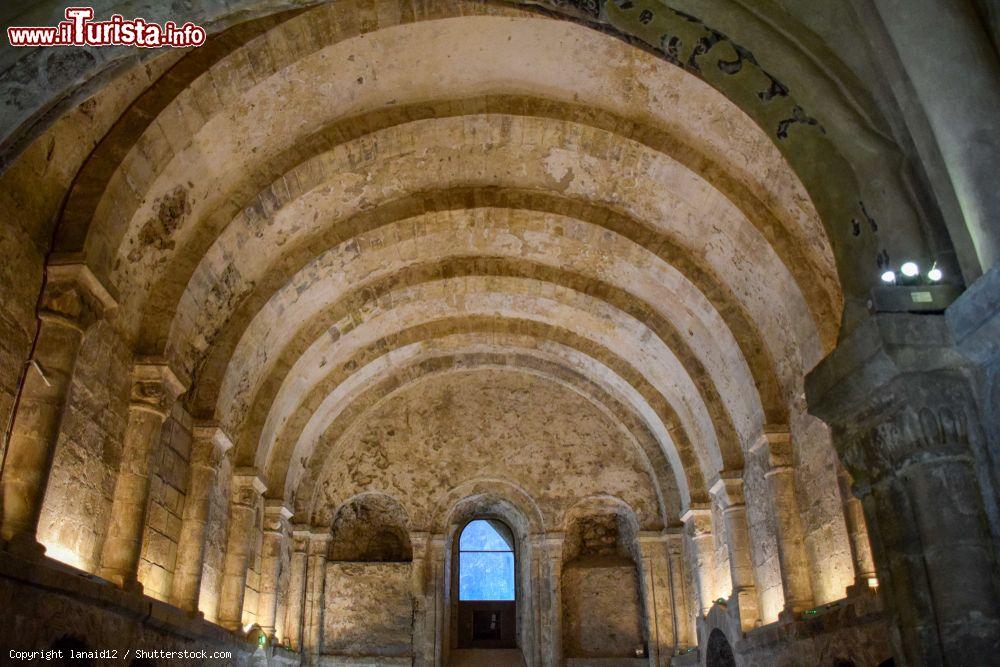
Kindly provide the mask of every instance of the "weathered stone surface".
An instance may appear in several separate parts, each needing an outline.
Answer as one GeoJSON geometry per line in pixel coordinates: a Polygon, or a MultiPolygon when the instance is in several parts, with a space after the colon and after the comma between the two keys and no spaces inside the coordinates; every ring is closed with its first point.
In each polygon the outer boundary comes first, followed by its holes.
{"type": "Polygon", "coordinates": [[[347,656],[374,656],[402,657],[412,654],[413,620],[413,604],[411,584],[411,565],[407,563],[331,563],[326,566],[323,653],[347,656]]]}
{"type": "Polygon", "coordinates": [[[563,651],[566,658],[622,658],[635,657],[635,651],[644,645],[641,621],[643,617],[637,571],[634,563],[621,557],[611,556],[584,556],[565,565],[562,575],[563,629],[563,651]]]}
{"type": "Polygon", "coordinates": [[[338,443],[336,458],[327,459],[314,509],[316,523],[328,524],[341,503],[363,490],[386,489],[406,510],[413,526],[429,526],[438,520],[441,502],[452,489],[480,479],[515,480],[536,502],[548,526],[561,526],[565,512],[579,499],[596,493],[621,497],[633,507],[643,523],[656,525],[657,502],[644,463],[631,443],[596,407],[564,388],[528,374],[470,370],[431,378],[404,388],[377,405],[338,443]]]}
{"type": "Polygon", "coordinates": [[[192,666],[205,664],[201,652],[227,651],[230,664],[250,665],[251,646],[210,623],[188,617],[174,608],[115,589],[106,582],[101,582],[73,573],[53,570],[44,565],[27,563],[0,553],[0,597],[7,620],[0,632],[0,643],[6,655],[9,650],[49,650],[61,646],[91,651],[116,651],[117,660],[122,660],[128,650],[135,660],[136,650],[153,651],[189,651],[192,657],[175,656],[170,662],[192,666]]]}
{"type": "MultiPolygon", "coordinates": [[[[884,23],[896,0],[829,4],[805,16],[789,3],[709,3],[698,17],[652,1],[556,3],[556,11],[460,0],[411,5],[394,0],[255,4],[188,7],[216,36],[203,48],[158,56],[129,71],[111,72],[125,50],[15,49],[20,67],[1,67],[0,154],[12,156],[13,118],[34,141],[16,162],[0,164],[0,417],[6,424],[0,471],[3,553],[24,553],[36,562],[0,595],[1,609],[53,598],[55,616],[17,615],[71,633],[102,618],[128,641],[174,636],[263,640],[251,660],[276,664],[448,664],[461,640],[454,616],[457,530],[478,515],[508,522],[515,534],[518,651],[506,657],[528,665],[631,664],[641,643],[656,666],[695,643],[715,661],[728,641],[738,664],[876,662],[886,658],[885,637],[897,638],[896,659],[921,664],[994,651],[998,618],[994,588],[1000,528],[995,449],[995,268],[942,318],[866,318],[865,297],[881,272],[907,258],[971,281],[995,261],[994,145],[969,127],[997,64],[968,21],[927,4],[896,26],[884,23]],[[977,72],[941,80],[950,63],[932,50],[910,59],[915,27],[933,15],[948,20],[942,49],[977,72]],[[964,106],[921,97],[961,81],[964,106]],[[891,632],[867,591],[877,582],[885,593],[891,632]],[[50,126],[65,103],[100,87],[96,95],[50,126]],[[66,579],[58,561],[112,582],[66,579]]],[[[50,19],[45,2],[16,20],[50,19]]]]}

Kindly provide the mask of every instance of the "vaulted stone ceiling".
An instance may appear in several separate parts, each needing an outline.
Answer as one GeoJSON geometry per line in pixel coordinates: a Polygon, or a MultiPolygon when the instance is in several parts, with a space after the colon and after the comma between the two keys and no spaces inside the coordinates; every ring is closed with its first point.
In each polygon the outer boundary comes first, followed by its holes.
{"type": "Polygon", "coordinates": [[[338,3],[308,10],[236,49],[164,104],[97,193],[82,179],[70,196],[59,251],[72,251],[77,237],[92,269],[114,287],[120,304],[117,327],[145,354],[163,355],[187,385],[192,415],[217,420],[236,439],[236,463],[262,467],[272,494],[293,494],[332,421],[352,402],[387,378],[399,378],[406,359],[419,361],[427,344],[452,334],[518,335],[559,346],[587,363],[552,362],[610,387],[657,438],[677,477],[683,504],[707,498],[706,485],[723,468],[741,469],[742,454],[767,423],[787,424],[806,369],[818,361],[836,337],[841,298],[831,249],[808,195],[767,136],[719,93],[672,65],[577,24],[487,5],[435,5],[431,15],[404,17],[385,4],[378,8],[377,30],[358,34],[357,11],[338,3]],[[84,238],[73,233],[74,214],[91,204],[93,220],[84,238]]]}
{"type": "MultiPolygon", "coordinates": [[[[764,430],[790,430],[805,457],[828,461],[831,449],[801,405],[803,375],[831,349],[839,330],[844,278],[836,270],[857,263],[831,242],[813,200],[835,211],[848,198],[842,173],[823,173],[809,193],[768,133],[731,101],[689,71],[607,33],[534,11],[489,4],[446,2],[420,6],[342,2],[270,17],[237,27],[174,63],[126,111],[83,165],[68,194],[56,233],[54,258],[81,257],[118,300],[114,329],[138,354],[164,359],[186,388],[183,403],[194,419],[217,422],[235,443],[234,464],[260,470],[271,497],[295,504],[302,520],[332,516],[314,495],[346,438],[360,429],[385,398],[448,368],[496,373],[497,366],[572,388],[615,419],[649,469],[660,512],[650,525],[674,525],[683,509],[709,500],[708,489],[723,470],[738,470],[764,430]]],[[[735,54],[751,87],[770,80],[773,90],[756,104],[787,107],[787,92],[735,45],[712,53],[713,63],[735,54]]],[[[779,135],[802,144],[827,142],[824,129],[810,122],[781,123],[779,135]]],[[[827,464],[812,472],[821,488],[837,488],[827,464]]]]}
{"type": "MultiPolygon", "coordinates": [[[[893,109],[881,112],[866,64],[820,39],[790,12],[733,0],[561,4],[344,0],[330,3],[252,2],[202,3],[193,11],[213,35],[201,49],[141,55],[123,50],[2,52],[0,90],[9,103],[0,113],[0,209],[13,224],[1,226],[0,411],[14,434],[3,472],[5,540],[24,497],[49,554],[124,585],[131,564],[107,564],[131,549],[145,592],[235,629],[258,612],[241,596],[254,551],[232,535],[264,529],[252,507],[323,534],[373,497],[400,535],[443,535],[471,493],[524,509],[523,536],[570,532],[583,507],[627,507],[635,530],[675,535],[684,515],[689,604],[675,587],[670,612],[699,618],[745,583],[762,621],[844,597],[846,587],[873,572],[863,519],[833,450],[828,429],[805,412],[804,376],[867,316],[867,296],[881,269],[904,257],[941,266],[949,276],[977,276],[966,232],[949,234],[898,143],[893,109]],[[40,333],[39,307],[69,277],[98,302],[96,324],[68,313],[81,349],[77,360],[40,333]],[[47,371],[64,386],[65,416],[46,418],[22,384],[22,360],[52,355],[47,371]],[[217,520],[181,527],[181,515],[203,498],[179,490],[198,465],[218,476],[217,520]],[[739,505],[750,533],[711,512],[739,505]],[[162,461],[143,463],[163,441],[162,461]]],[[[17,19],[44,25],[55,4],[41,1],[17,19]]],[[[692,630],[674,625],[674,647],[695,642],[692,630]]],[[[109,3],[126,16],[138,13],[129,3],[109,3]]],[[[817,21],[838,18],[831,2],[817,21]]]]}

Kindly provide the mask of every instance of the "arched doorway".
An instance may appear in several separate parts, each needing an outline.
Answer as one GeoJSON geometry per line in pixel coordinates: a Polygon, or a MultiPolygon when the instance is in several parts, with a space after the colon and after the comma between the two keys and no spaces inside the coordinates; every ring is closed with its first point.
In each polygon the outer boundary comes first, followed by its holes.
{"type": "Polygon", "coordinates": [[[731,647],[727,639],[722,631],[716,628],[710,634],[706,650],[706,667],[736,667],[736,661],[731,647]]]}
{"type": "Polygon", "coordinates": [[[517,593],[515,540],[512,531],[505,523],[495,519],[476,518],[471,521],[463,528],[458,541],[458,558],[455,578],[458,595],[458,648],[469,649],[516,648],[517,593]]]}

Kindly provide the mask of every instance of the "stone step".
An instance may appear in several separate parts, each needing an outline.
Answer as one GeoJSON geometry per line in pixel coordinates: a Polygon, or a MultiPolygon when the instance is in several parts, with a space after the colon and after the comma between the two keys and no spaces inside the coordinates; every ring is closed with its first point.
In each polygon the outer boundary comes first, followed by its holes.
{"type": "Polygon", "coordinates": [[[450,667],[526,667],[520,649],[466,649],[452,651],[449,660],[450,667]]]}

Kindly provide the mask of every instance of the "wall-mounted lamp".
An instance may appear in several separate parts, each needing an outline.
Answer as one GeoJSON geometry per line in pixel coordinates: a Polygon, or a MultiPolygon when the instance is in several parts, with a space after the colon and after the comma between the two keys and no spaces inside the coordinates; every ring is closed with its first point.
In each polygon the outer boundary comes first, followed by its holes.
{"type": "Polygon", "coordinates": [[[880,275],[881,285],[872,289],[868,305],[871,312],[911,312],[916,313],[943,312],[961,292],[961,286],[941,283],[944,277],[943,271],[934,263],[923,276],[918,262],[907,260],[898,267],[898,272],[887,266],[880,275]]]}

